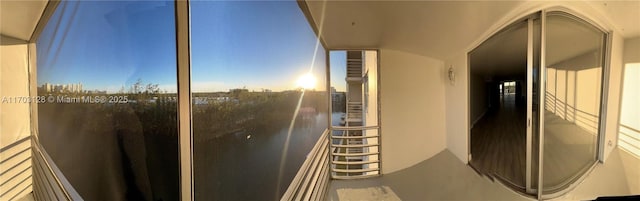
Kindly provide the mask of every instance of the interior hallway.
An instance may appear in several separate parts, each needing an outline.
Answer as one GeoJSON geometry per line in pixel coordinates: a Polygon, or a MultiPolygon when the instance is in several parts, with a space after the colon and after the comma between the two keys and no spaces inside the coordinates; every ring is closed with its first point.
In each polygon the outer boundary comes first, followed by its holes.
{"type": "Polygon", "coordinates": [[[525,174],[526,156],[526,107],[516,104],[515,94],[505,94],[501,99],[500,106],[494,109],[489,109],[486,113],[473,127],[471,131],[471,155],[472,153],[471,165],[483,174],[492,177],[500,176],[502,180],[508,181],[517,188],[524,189],[526,180],[525,174]]]}

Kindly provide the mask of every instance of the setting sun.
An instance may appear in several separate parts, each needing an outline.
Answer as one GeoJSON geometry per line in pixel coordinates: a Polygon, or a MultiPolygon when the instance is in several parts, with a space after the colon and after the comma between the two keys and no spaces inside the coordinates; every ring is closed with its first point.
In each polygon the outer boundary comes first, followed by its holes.
{"type": "Polygon", "coordinates": [[[316,79],[312,74],[308,73],[303,75],[297,80],[297,86],[302,88],[305,89],[312,89],[315,87],[316,83],[316,79]]]}

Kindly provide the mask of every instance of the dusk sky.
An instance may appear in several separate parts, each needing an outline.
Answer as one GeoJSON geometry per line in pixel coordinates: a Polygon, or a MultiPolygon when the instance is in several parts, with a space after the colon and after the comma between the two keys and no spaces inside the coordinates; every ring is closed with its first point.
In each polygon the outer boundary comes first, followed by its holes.
{"type": "Polygon", "coordinates": [[[337,91],[341,92],[345,92],[346,90],[346,51],[331,51],[330,54],[330,81],[332,85],[336,90],[337,91]]]}
{"type": "MultiPolygon", "coordinates": [[[[128,87],[140,79],[145,83],[159,84],[162,90],[176,92],[176,61],[174,7],[173,2],[151,1],[140,2],[126,1],[108,1],[106,2],[62,2],[41,35],[37,43],[38,59],[38,84],[50,83],[54,84],[83,83],[85,89],[95,89],[115,92],[124,86],[128,87]]],[[[259,2],[205,1],[192,1],[191,6],[191,31],[192,87],[193,92],[212,91],[226,91],[232,88],[246,88],[252,90],[270,89],[276,91],[295,89],[297,79],[312,69],[312,74],[318,79],[315,90],[324,90],[325,59],[323,46],[319,44],[316,58],[314,55],[317,39],[306,19],[295,1],[259,2]]]]}

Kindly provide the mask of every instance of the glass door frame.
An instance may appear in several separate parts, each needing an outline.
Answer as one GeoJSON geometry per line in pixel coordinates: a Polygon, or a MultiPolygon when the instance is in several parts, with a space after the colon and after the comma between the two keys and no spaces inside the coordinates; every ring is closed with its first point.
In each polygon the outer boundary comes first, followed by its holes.
{"type": "MultiPolygon", "coordinates": [[[[469,59],[472,52],[484,42],[514,24],[526,20],[527,22],[527,92],[527,106],[526,141],[526,193],[535,197],[540,200],[555,198],[562,195],[575,188],[594,169],[596,164],[604,162],[605,133],[606,129],[607,99],[609,92],[609,80],[611,57],[612,31],[609,31],[600,24],[573,10],[562,6],[556,6],[543,9],[515,18],[489,35],[475,46],[467,52],[467,70],[469,73],[471,64],[469,59]],[[544,142],[544,101],[546,96],[542,89],[546,90],[546,57],[545,53],[546,47],[546,18],[549,13],[556,13],[570,17],[580,22],[588,24],[600,30],[604,34],[603,41],[603,50],[601,82],[601,87],[597,135],[595,146],[595,159],[593,163],[586,172],[579,176],[576,180],[560,191],[549,194],[544,194],[543,186],[544,142]],[[539,48],[538,87],[533,88],[534,48],[534,28],[533,20],[540,18],[540,31],[539,48]],[[537,186],[533,186],[533,156],[534,150],[533,137],[533,118],[538,118],[538,143],[537,186]],[[538,117],[533,117],[533,91],[538,89],[538,117]]],[[[467,162],[470,163],[471,159],[471,128],[467,129],[467,162]]],[[[471,122],[469,113],[470,105],[470,87],[469,76],[467,76],[467,101],[468,107],[467,112],[468,118],[468,122],[471,122]]]]}
{"type": "MultiPolygon", "coordinates": [[[[533,46],[534,28],[533,20],[541,16],[540,12],[538,12],[529,16],[527,20],[527,59],[526,80],[527,84],[526,115],[526,142],[525,177],[525,191],[531,194],[536,193],[532,186],[533,184],[532,175],[532,171],[533,138],[533,119],[533,74],[534,50],[533,46]]],[[[539,94],[540,89],[537,89],[539,94]]],[[[538,84],[540,81],[538,79],[538,84]]],[[[539,170],[538,173],[539,176],[539,170]]]]}
{"type": "Polygon", "coordinates": [[[604,154],[606,126],[606,116],[608,103],[610,66],[611,62],[611,47],[613,34],[598,23],[579,13],[566,7],[557,6],[541,10],[541,18],[540,55],[540,72],[539,76],[540,82],[540,90],[546,90],[547,69],[546,64],[546,31],[547,16],[551,13],[564,16],[572,19],[580,23],[584,23],[594,27],[603,33],[602,43],[604,48],[601,62],[602,66],[600,93],[600,97],[598,125],[595,147],[595,159],[588,169],[582,175],[578,175],[577,178],[562,190],[548,194],[544,194],[544,171],[543,167],[544,163],[544,141],[545,137],[544,132],[544,102],[546,97],[546,93],[539,93],[539,115],[539,119],[538,168],[538,184],[537,189],[543,190],[537,190],[537,197],[539,200],[556,198],[563,195],[577,187],[595,167],[599,163],[604,163],[604,154]]]}
{"type": "MultiPolygon", "coordinates": [[[[542,14],[542,11],[538,11],[516,18],[494,32],[467,53],[467,69],[469,73],[471,70],[471,54],[485,42],[497,35],[515,26],[524,22],[527,30],[526,65],[526,89],[525,93],[527,98],[526,103],[526,120],[525,127],[526,131],[525,156],[525,180],[524,193],[534,196],[537,192],[537,188],[534,188],[532,175],[533,171],[533,166],[532,162],[533,156],[533,111],[532,113],[533,105],[532,97],[533,91],[533,83],[534,47],[533,49],[534,37],[533,22],[535,19],[539,19],[542,14]]],[[[471,164],[472,157],[471,152],[471,129],[470,126],[467,134],[468,165],[475,169],[471,164]]],[[[467,76],[468,113],[469,123],[473,121],[469,113],[471,106],[470,97],[470,76],[467,76]]]]}

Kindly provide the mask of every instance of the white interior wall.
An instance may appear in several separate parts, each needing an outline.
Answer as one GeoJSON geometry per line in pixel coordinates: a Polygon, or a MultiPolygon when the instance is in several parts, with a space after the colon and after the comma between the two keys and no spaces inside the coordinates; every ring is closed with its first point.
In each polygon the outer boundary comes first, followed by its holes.
{"type": "Polygon", "coordinates": [[[470,75],[470,84],[472,96],[470,96],[474,99],[470,101],[472,126],[480,120],[488,110],[489,106],[488,96],[489,96],[484,78],[482,76],[472,73],[470,75]]]}
{"type": "MultiPolygon", "coordinates": [[[[367,85],[368,87],[365,88],[365,99],[366,104],[365,113],[365,126],[378,126],[378,79],[378,60],[377,51],[372,50],[364,51],[364,72],[368,76],[367,85]]],[[[365,136],[374,136],[379,134],[379,129],[371,129],[365,131],[365,136]]],[[[374,144],[378,144],[380,138],[368,138],[368,143],[374,144]]],[[[379,152],[378,146],[374,146],[368,148],[370,152],[379,152]]],[[[378,162],[372,164],[368,164],[368,168],[379,168],[378,162]]],[[[368,160],[379,160],[378,155],[370,155],[368,160]]],[[[367,174],[372,174],[376,172],[370,172],[367,174]]]]}
{"type": "Polygon", "coordinates": [[[454,84],[447,84],[445,88],[446,106],[446,131],[447,135],[446,139],[447,147],[459,160],[466,164],[468,162],[469,144],[468,132],[470,123],[469,110],[469,97],[467,93],[469,88],[469,78],[468,57],[466,53],[462,53],[455,57],[445,62],[445,66],[454,70],[456,77],[454,84]]]}
{"type": "Polygon", "coordinates": [[[620,146],[625,150],[640,158],[640,107],[638,103],[640,102],[640,91],[635,87],[640,86],[640,59],[640,37],[624,40],[624,60],[622,96],[619,131],[618,141],[620,146]]]}
{"type": "MultiPolygon", "coordinates": [[[[368,77],[367,84],[368,85],[366,94],[368,95],[367,100],[367,107],[365,111],[365,117],[366,121],[364,126],[376,126],[378,123],[378,79],[378,58],[377,51],[365,51],[365,60],[364,64],[365,69],[364,72],[366,72],[368,77]]],[[[367,131],[367,135],[369,135],[370,131],[367,131]]],[[[377,135],[377,131],[373,130],[377,135]]]]}
{"type": "MultiPolygon", "coordinates": [[[[640,100],[640,92],[637,88],[640,84],[640,56],[640,37],[639,37],[624,40],[624,54],[623,58],[624,68],[624,77],[622,89],[622,99],[619,130],[618,139],[620,147],[624,150],[631,153],[630,157],[640,158],[640,132],[636,132],[640,129],[640,100]],[[627,128],[630,127],[635,130],[627,128]]],[[[632,194],[640,194],[640,169],[639,160],[623,160],[624,167],[630,192],[632,194]]]]}
{"type": "MultiPolygon", "coordinates": [[[[640,84],[640,52],[640,37],[624,40],[624,54],[623,58],[624,70],[624,77],[622,89],[622,93],[620,111],[620,120],[618,138],[618,142],[622,150],[632,153],[629,156],[630,160],[622,160],[629,189],[631,194],[640,194],[640,163],[640,136],[640,132],[636,132],[640,129],[640,100],[640,92],[637,88],[640,84]]],[[[621,154],[622,157],[628,156],[627,155],[621,154]]]]}
{"type": "MultiPolygon", "coordinates": [[[[1,35],[0,57],[0,147],[4,149],[15,142],[26,137],[30,136],[30,124],[29,103],[25,102],[29,98],[28,65],[28,49],[27,42],[18,39],[2,36],[1,35]]],[[[0,200],[9,200],[13,198],[19,198],[31,192],[31,160],[29,160],[32,153],[28,150],[31,144],[28,140],[0,152],[0,170],[4,172],[0,176],[0,180],[3,184],[0,187],[0,200]]]]}
{"type": "Polygon", "coordinates": [[[635,37],[633,38],[625,39],[624,42],[624,51],[623,60],[625,64],[630,63],[640,63],[640,37],[635,37]]]}
{"type": "Polygon", "coordinates": [[[381,117],[382,139],[382,170],[385,175],[414,165],[433,156],[446,148],[445,95],[444,65],[443,61],[427,57],[396,50],[386,49],[380,49],[380,56],[381,117]]]}

